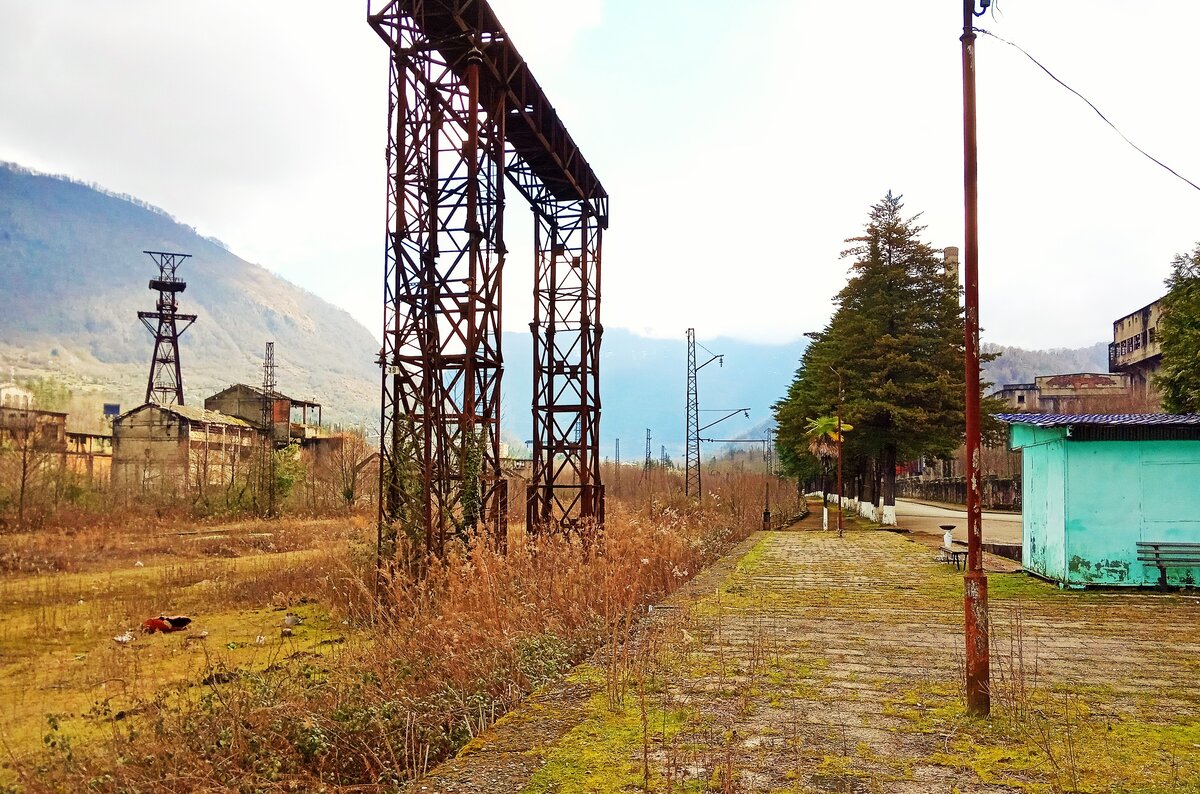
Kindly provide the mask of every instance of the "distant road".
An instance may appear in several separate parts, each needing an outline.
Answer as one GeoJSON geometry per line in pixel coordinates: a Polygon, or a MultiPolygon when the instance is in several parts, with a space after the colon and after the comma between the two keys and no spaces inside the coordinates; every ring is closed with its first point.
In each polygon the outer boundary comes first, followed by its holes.
{"type": "MultiPolygon", "coordinates": [[[[966,541],[966,511],[960,508],[935,506],[897,498],[896,507],[898,526],[906,529],[940,535],[939,524],[954,524],[953,536],[957,540],[966,541]]],[[[1022,517],[1020,513],[985,512],[983,514],[982,532],[984,541],[1004,543],[1020,543],[1022,539],[1022,517]]]]}

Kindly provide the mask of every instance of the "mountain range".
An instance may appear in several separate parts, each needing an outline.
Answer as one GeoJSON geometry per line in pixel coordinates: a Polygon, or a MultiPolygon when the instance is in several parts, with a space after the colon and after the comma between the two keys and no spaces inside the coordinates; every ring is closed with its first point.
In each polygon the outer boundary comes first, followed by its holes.
{"type": "MultiPolygon", "coordinates": [[[[378,338],[343,310],[228,250],[224,245],[138,199],[65,178],[40,174],[9,163],[0,166],[0,377],[50,378],[72,390],[72,424],[86,431],[99,418],[99,403],[117,401],[127,408],[142,403],[153,340],[137,319],[137,310],[153,309],[154,294],[146,288],[157,271],[144,249],[190,253],[179,274],[189,285],[180,298],[181,310],[199,318],[180,340],[187,402],[193,403],[233,382],[261,383],[264,342],[274,341],[279,391],[323,403],[326,422],[376,428],[379,402],[378,338]]],[[[685,328],[676,339],[650,339],[619,328],[606,328],[602,346],[602,456],[613,457],[620,438],[622,460],[639,461],[645,454],[648,427],[653,458],[664,445],[671,456],[681,455],[685,434],[686,355],[685,328]]],[[[807,340],[777,345],[703,338],[698,361],[722,354],[700,371],[698,379],[702,426],[738,409],[749,409],[703,432],[707,438],[762,438],[770,426],[770,406],[784,394],[807,340]]],[[[1006,347],[986,369],[988,379],[997,384],[1032,380],[1034,375],[1107,369],[1105,344],[1073,350],[1029,351],[1006,347]]],[[[507,441],[518,450],[531,435],[532,348],[528,333],[506,332],[502,341],[506,365],[502,411],[507,441]]]]}

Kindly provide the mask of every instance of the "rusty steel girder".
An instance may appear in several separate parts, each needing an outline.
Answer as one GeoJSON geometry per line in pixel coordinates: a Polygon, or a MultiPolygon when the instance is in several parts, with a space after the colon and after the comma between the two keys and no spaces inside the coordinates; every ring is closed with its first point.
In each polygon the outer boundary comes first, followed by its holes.
{"type": "Polygon", "coordinates": [[[600,230],[607,226],[607,195],[485,0],[386,0],[368,7],[368,21],[391,50],[390,76],[384,342],[380,358],[383,374],[381,397],[380,557],[390,556],[402,528],[431,554],[441,554],[447,538],[483,522],[499,546],[505,544],[507,493],[500,466],[501,282],[504,260],[504,182],[509,181],[533,208],[539,238],[535,318],[535,467],[526,506],[531,527],[593,525],[604,517],[599,468],[599,276],[600,230]]]}

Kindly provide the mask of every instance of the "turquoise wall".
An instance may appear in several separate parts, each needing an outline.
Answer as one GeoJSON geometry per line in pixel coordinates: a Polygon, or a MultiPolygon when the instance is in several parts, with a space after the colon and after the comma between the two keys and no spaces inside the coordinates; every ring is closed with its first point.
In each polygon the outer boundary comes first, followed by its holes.
{"type": "MultiPolygon", "coordinates": [[[[1023,449],[1024,565],[1031,571],[1070,586],[1099,585],[1153,585],[1159,583],[1159,569],[1137,562],[1136,541],[1167,541],[1200,542],[1200,441],[1073,441],[1067,437],[1065,428],[1037,428],[1016,424],[1012,428],[1012,445],[1023,449]]],[[[1168,582],[1179,585],[1200,584],[1200,568],[1168,569],[1168,582]]]]}
{"type": "Polygon", "coordinates": [[[1022,505],[1023,537],[1022,563],[1025,568],[1051,579],[1058,580],[1066,565],[1064,528],[1066,521],[1065,487],[1049,485],[1065,481],[1065,431],[1059,428],[1041,428],[1025,425],[1012,425],[1012,447],[1022,449],[1023,484],[1022,505]]]}

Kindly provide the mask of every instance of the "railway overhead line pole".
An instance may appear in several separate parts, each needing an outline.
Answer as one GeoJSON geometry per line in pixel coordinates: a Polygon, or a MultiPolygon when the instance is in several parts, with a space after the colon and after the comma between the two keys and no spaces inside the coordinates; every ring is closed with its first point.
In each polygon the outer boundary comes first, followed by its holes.
{"type": "Polygon", "coordinates": [[[600,268],[602,234],[608,223],[608,196],[485,0],[370,0],[367,20],[390,50],[387,217],[381,405],[380,557],[392,556],[401,527],[430,554],[442,554],[447,540],[481,526],[501,548],[505,544],[509,495],[500,466],[500,426],[502,278],[506,255],[504,215],[507,185],[528,203],[534,214],[534,419],[532,476],[525,497],[528,530],[588,532],[604,521],[604,498],[599,451],[600,268]]]}

